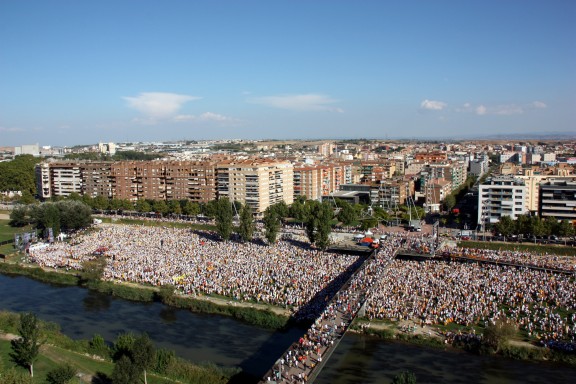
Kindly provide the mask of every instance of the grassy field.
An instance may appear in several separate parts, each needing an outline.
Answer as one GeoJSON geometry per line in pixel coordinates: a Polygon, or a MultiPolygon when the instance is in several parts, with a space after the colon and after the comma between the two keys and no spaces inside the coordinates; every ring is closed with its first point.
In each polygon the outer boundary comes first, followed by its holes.
{"type": "Polygon", "coordinates": [[[178,222],[167,222],[148,220],[136,219],[130,218],[114,219],[106,217],[101,217],[102,221],[105,223],[123,224],[132,225],[155,226],[156,227],[183,228],[187,228],[201,230],[214,230],[217,228],[213,225],[203,224],[198,224],[178,222]]]}
{"type": "Polygon", "coordinates": [[[9,226],[9,220],[0,220],[0,241],[14,239],[14,234],[19,233],[21,233],[33,230],[32,226],[28,226],[24,227],[16,228],[9,226]]]}
{"type": "MultiPolygon", "coordinates": [[[[44,345],[41,349],[41,353],[38,359],[34,365],[34,374],[33,383],[45,383],[47,373],[58,366],[68,363],[77,370],[79,377],[72,380],[70,384],[91,383],[94,376],[105,374],[109,378],[113,370],[114,364],[109,361],[105,361],[93,358],[87,355],[67,350],[56,346],[48,345],[44,345]]],[[[11,348],[9,340],[0,340],[0,358],[2,361],[4,371],[14,366],[19,372],[28,373],[28,369],[16,365],[12,362],[10,356],[11,348]]],[[[161,377],[150,372],[147,374],[148,383],[153,384],[167,384],[179,382],[168,378],[161,377]]]]}

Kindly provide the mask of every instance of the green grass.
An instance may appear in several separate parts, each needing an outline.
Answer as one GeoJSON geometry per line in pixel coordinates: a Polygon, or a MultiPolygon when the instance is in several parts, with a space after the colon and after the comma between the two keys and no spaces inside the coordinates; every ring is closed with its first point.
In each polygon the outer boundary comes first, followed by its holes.
{"type": "MultiPolygon", "coordinates": [[[[34,365],[34,374],[33,383],[45,383],[47,373],[58,366],[67,363],[76,369],[78,373],[82,373],[84,375],[93,376],[99,373],[103,373],[109,377],[114,367],[113,363],[109,361],[98,360],[84,354],[71,351],[56,346],[48,345],[44,345],[41,350],[40,356],[34,365]]],[[[11,346],[9,341],[5,340],[0,340],[0,357],[2,360],[4,370],[14,367],[19,371],[25,373],[29,373],[26,368],[15,365],[10,358],[11,346]]],[[[173,383],[176,381],[158,376],[152,373],[148,373],[148,383],[153,384],[166,384],[173,383]]],[[[74,378],[70,384],[78,384],[83,382],[78,378],[74,378]]]]}
{"type": "Polygon", "coordinates": [[[134,225],[138,225],[158,227],[181,228],[186,228],[198,230],[214,230],[217,228],[213,225],[201,224],[186,223],[178,222],[167,222],[151,220],[134,219],[130,218],[114,219],[106,217],[101,217],[102,221],[105,223],[121,224],[134,225]]]}
{"type": "Polygon", "coordinates": [[[570,247],[558,245],[543,245],[524,243],[487,242],[463,241],[459,241],[458,246],[467,248],[499,250],[516,251],[525,251],[538,254],[551,254],[565,256],[576,256],[576,247],[570,247]]]}
{"type": "Polygon", "coordinates": [[[0,241],[2,241],[14,239],[14,234],[21,233],[33,230],[33,227],[29,225],[24,227],[11,227],[9,224],[9,220],[0,220],[0,241]]]}

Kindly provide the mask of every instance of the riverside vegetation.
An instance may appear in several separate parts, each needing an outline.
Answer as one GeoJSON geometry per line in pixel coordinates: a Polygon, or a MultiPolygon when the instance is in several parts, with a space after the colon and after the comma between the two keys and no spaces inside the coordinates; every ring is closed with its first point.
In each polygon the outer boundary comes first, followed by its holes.
{"type": "Polygon", "coordinates": [[[3,334],[0,343],[0,384],[53,383],[77,383],[81,382],[131,384],[145,378],[145,382],[153,384],[165,384],[177,382],[192,383],[227,383],[233,375],[238,373],[239,369],[228,369],[209,364],[197,365],[177,357],[175,353],[168,350],[155,348],[145,334],[137,335],[130,333],[121,334],[111,345],[107,344],[101,336],[96,335],[90,340],[74,340],[61,333],[57,324],[46,322],[39,320],[35,323],[40,336],[38,357],[35,361],[33,378],[28,371],[29,367],[15,362],[10,345],[21,338],[21,322],[23,318],[36,317],[31,314],[18,314],[2,311],[0,315],[0,330],[3,334]],[[144,355],[138,353],[146,350],[148,352],[144,355]],[[20,338],[13,334],[20,333],[20,338]],[[75,374],[70,376],[70,371],[75,374]]]}

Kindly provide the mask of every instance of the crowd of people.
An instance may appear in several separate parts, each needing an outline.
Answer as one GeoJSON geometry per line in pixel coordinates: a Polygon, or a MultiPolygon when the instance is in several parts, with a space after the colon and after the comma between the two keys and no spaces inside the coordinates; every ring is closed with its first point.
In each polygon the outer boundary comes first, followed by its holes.
{"type": "Polygon", "coordinates": [[[226,296],[238,300],[262,302],[285,307],[298,308],[304,305],[358,260],[358,256],[335,254],[292,245],[289,241],[280,241],[273,246],[261,245],[252,242],[242,243],[231,241],[225,242],[217,240],[214,234],[207,232],[193,232],[189,229],[122,225],[101,225],[99,229],[82,234],[71,243],[54,243],[48,247],[34,251],[30,255],[32,260],[42,266],[56,268],[81,269],[84,261],[95,258],[97,253],[103,253],[108,259],[104,275],[105,280],[141,283],[159,286],[171,284],[183,293],[191,295],[214,294],[226,296]]]}
{"type": "MultiPolygon", "coordinates": [[[[58,242],[31,252],[31,259],[43,267],[81,269],[83,262],[103,254],[108,259],[103,279],[149,284],[156,286],[171,284],[182,293],[191,295],[216,294],[239,300],[261,302],[302,311],[308,318],[315,318],[326,309],[325,303],[337,290],[350,275],[360,257],[325,252],[307,247],[288,238],[270,246],[255,242],[220,241],[211,232],[194,232],[188,229],[129,225],[100,225],[98,229],[79,234],[69,242],[58,242]]],[[[455,249],[447,253],[479,260],[475,263],[445,260],[411,261],[394,259],[398,248],[421,254],[432,248],[434,240],[430,235],[407,232],[386,232],[375,258],[371,260],[353,277],[352,288],[367,292],[366,315],[371,319],[415,320],[427,324],[448,324],[452,322],[463,325],[488,324],[503,316],[513,320],[530,335],[543,341],[562,340],[572,343],[576,342],[576,286],[573,273],[576,269],[573,258],[550,255],[536,255],[525,252],[455,249]],[[509,263],[515,266],[487,264],[481,261],[495,261],[509,263]],[[556,273],[532,267],[561,270],[569,273],[556,273]]],[[[298,233],[297,229],[291,228],[289,238],[298,233]]]]}
{"type": "Polygon", "coordinates": [[[450,257],[463,257],[481,260],[535,267],[540,268],[559,270],[569,272],[576,272],[576,263],[573,256],[564,256],[544,254],[535,254],[530,252],[522,251],[478,249],[460,248],[444,251],[444,255],[450,257]]]}
{"type": "Polygon", "coordinates": [[[566,340],[576,343],[576,314],[562,314],[556,310],[560,307],[573,312],[576,308],[576,286],[573,275],[551,273],[531,268],[474,263],[466,263],[434,260],[426,261],[408,261],[381,257],[379,263],[385,263],[386,268],[378,268],[372,277],[367,303],[367,316],[372,319],[415,320],[424,324],[448,324],[452,322],[466,326],[493,323],[502,316],[514,321],[530,335],[542,340],[566,340]]]}

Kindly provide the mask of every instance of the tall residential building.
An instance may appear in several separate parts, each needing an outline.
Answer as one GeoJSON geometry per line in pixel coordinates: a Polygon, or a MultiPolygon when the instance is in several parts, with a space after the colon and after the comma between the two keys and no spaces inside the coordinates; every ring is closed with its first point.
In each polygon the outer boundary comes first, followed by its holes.
{"type": "Polygon", "coordinates": [[[262,213],[271,205],[283,201],[287,204],[293,204],[293,165],[287,161],[278,161],[255,159],[247,160],[234,160],[222,162],[217,165],[217,189],[219,197],[228,197],[232,202],[239,201],[248,204],[255,213],[262,213]]]}
{"type": "Polygon", "coordinates": [[[336,147],[336,145],[332,143],[324,143],[318,146],[318,153],[325,157],[330,157],[334,151],[336,147]]]}
{"type": "Polygon", "coordinates": [[[121,161],[117,162],[84,162],[72,163],[68,162],[42,163],[36,166],[37,185],[40,197],[45,199],[54,196],[66,196],[73,192],[88,195],[92,197],[101,196],[135,201],[139,199],[172,200],[188,199],[197,202],[206,202],[216,199],[215,163],[208,161],[201,162],[187,161],[121,161]]]}
{"type": "Polygon", "coordinates": [[[294,166],[294,199],[302,196],[312,200],[320,200],[322,196],[326,196],[338,190],[340,185],[349,183],[351,180],[351,165],[345,164],[323,164],[319,165],[307,164],[298,164],[294,166]]]}
{"type": "Polygon", "coordinates": [[[106,153],[104,154],[114,155],[116,152],[116,144],[111,142],[109,143],[99,143],[98,148],[100,153],[106,153]]]}
{"type": "Polygon", "coordinates": [[[475,176],[480,177],[488,170],[489,166],[489,159],[487,155],[482,155],[482,156],[470,162],[470,173],[475,176]]]}
{"type": "Polygon", "coordinates": [[[576,225],[576,179],[566,180],[555,180],[553,179],[540,185],[539,214],[541,218],[553,217],[558,220],[568,220],[574,225],[576,225]]]}
{"type": "Polygon", "coordinates": [[[499,222],[500,218],[504,216],[508,216],[514,220],[519,216],[527,213],[527,189],[524,180],[510,176],[500,176],[487,179],[485,183],[479,186],[478,217],[478,224],[486,224],[499,222]]]}
{"type": "Polygon", "coordinates": [[[425,198],[425,202],[429,212],[439,212],[440,210],[441,204],[444,200],[452,191],[452,186],[450,181],[443,179],[437,179],[432,182],[426,183],[424,192],[425,198]]]}

